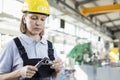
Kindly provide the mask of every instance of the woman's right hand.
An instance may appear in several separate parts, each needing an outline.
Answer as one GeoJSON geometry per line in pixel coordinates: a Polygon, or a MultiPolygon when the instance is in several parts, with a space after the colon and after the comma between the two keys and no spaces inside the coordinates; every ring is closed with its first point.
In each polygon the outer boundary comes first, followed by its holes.
{"type": "Polygon", "coordinates": [[[37,68],[33,66],[28,65],[26,66],[21,68],[20,71],[20,76],[23,78],[32,78],[36,72],[37,71],[39,70],[37,68]]]}

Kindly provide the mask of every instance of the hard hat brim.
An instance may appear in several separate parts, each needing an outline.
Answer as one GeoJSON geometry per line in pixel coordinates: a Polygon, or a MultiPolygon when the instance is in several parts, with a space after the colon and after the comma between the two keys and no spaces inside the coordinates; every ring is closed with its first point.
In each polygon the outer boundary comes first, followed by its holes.
{"type": "Polygon", "coordinates": [[[29,13],[36,14],[40,14],[48,16],[51,14],[48,14],[37,12],[25,11],[22,12],[25,13],[29,13]]]}

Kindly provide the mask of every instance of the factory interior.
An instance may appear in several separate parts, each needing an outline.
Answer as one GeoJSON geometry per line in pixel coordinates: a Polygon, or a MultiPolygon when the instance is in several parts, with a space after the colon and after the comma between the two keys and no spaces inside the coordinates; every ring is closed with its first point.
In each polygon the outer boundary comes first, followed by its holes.
{"type": "MultiPolygon", "coordinates": [[[[45,33],[43,37],[51,41],[53,44],[56,50],[63,62],[63,68],[60,73],[60,79],[58,80],[119,80],[120,78],[119,73],[120,75],[120,0],[47,0],[50,5],[50,15],[47,19],[45,25],[45,33]]],[[[22,15],[21,8],[24,1],[25,0],[0,0],[0,52],[10,40],[19,35],[21,35],[20,28],[20,23],[22,15]]]]}

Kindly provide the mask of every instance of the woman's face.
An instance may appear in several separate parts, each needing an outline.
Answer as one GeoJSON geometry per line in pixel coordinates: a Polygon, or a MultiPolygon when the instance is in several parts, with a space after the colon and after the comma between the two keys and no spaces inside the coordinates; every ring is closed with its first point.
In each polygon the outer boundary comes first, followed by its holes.
{"type": "Polygon", "coordinates": [[[45,22],[47,16],[46,15],[38,14],[26,13],[28,14],[24,14],[23,20],[26,25],[27,30],[26,33],[26,34],[33,35],[38,35],[42,32],[44,28],[45,22]]]}

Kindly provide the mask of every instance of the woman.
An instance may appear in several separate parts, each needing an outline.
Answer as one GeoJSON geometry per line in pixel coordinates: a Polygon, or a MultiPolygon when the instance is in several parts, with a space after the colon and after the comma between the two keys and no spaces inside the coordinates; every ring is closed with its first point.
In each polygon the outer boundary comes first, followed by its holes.
{"type": "Polygon", "coordinates": [[[23,14],[21,23],[20,30],[23,34],[12,40],[7,44],[1,52],[0,55],[0,79],[3,80],[23,80],[51,80],[56,79],[58,80],[58,76],[62,67],[62,62],[57,55],[53,47],[52,46],[51,42],[43,38],[45,21],[47,17],[50,13],[49,6],[47,0],[26,0],[24,3],[22,10],[23,14]],[[48,59],[52,61],[52,62],[50,65],[44,64],[40,66],[41,67],[36,66],[37,62],[38,62],[44,59],[46,56],[47,58],[48,59]]]}

